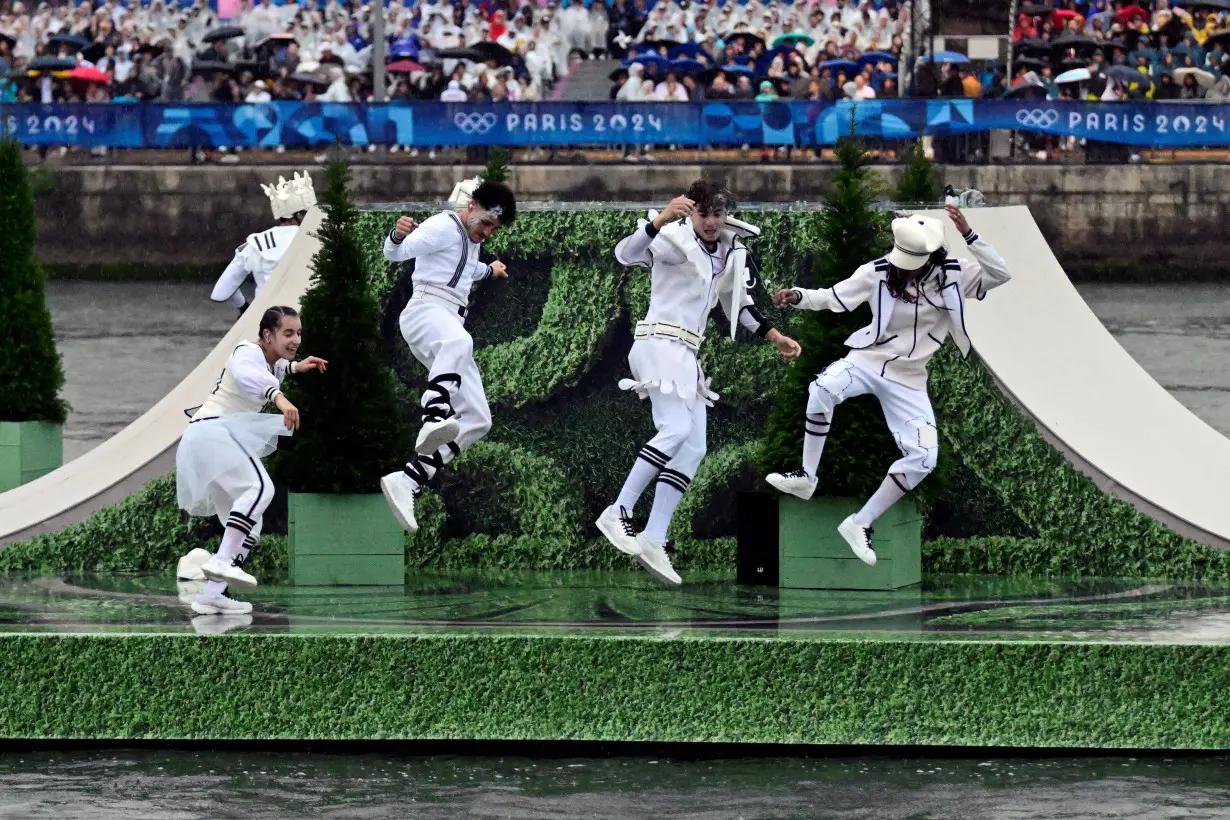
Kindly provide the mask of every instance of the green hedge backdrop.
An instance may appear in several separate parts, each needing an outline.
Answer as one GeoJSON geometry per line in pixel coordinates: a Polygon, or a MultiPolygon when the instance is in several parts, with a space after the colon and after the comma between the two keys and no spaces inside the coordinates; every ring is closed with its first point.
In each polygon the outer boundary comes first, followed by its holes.
{"type": "MultiPolygon", "coordinates": [[[[617,266],[611,249],[636,223],[638,212],[560,210],[522,213],[513,227],[496,235],[487,250],[509,264],[510,280],[477,287],[469,324],[496,422],[492,434],[447,469],[438,491],[420,502],[421,531],[408,541],[408,568],[488,567],[550,569],[623,566],[628,560],[601,542],[591,522],[616,493],[637,450],[653,433],[648,404],[616,387],[626,374],[631,322],[643,314],[649,297],[646,272],[617,266]]],[[[928,480],[925,566],[928,571],[1230,579],[1230,556],[1180,537],[1127,505],[1104,495],[1051,448],[994,386],[975,358],[963,362],[948,345],[932,363],[932,387],[942,440],[941,468],[928,480]]],[[[721,399],[710,415],[710,452],[676,517],[677,565],[684,570],[733,570],[735,495],[760,486],[756,462],[772,396],[786,369],[773,347],[747,334],[734,344],[716,323],[702,359],[721,399]]],[[[0,570],[167,570],[190,545],[209,545],[217,533],[210,521],[189,520],[175,509],[173,477],[166,477],[88,521],[0,551],[0,570]]],[[[750,253],[759,273],[758,301],[779,287],[808,282],[822,248],[815,210],[745,210],[743,216],[764,230],[750,253]]],[[[382,302],[384,343],[399,377],[402,413],[414,425],[423,373],[402,342],[395,321],[408,295],[402,267],[386,264],[380,250],[394,212],[365,212],[361,219],[372,287],[382,302]]],[[[285,568],[284,546],[271,510],[268,533],[253,557],[255,571],[273,582],[285,568]]],[[[869,460],[847,468],[867,470],[877,483],[887,465],[869,460]]],[[[775,322],[788,328],[800,317],[768,310],[775,322]]],[[[840,438],[842,413],[835,416],[834,439],[840,438]]],[[[304,349],[311,349],[311,327],[306,327],[304,349]]]]}

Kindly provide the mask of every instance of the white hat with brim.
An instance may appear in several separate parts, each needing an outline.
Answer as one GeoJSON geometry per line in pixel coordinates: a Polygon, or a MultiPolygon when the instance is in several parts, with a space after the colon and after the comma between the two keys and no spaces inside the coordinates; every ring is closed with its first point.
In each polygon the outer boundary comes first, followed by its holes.
{"type": "Polygon", "coordinates": [[[944,226],[938,219],[922,215],[895,218],[892,223],[894,246],[887,256],[889,263],[902,270],[916,270],[927,264],[931,254],[944,246],[944,226]]]}

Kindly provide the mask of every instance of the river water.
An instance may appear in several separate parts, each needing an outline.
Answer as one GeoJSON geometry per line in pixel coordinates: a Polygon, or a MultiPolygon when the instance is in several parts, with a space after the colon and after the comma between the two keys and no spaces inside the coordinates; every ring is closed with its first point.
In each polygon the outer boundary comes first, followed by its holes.
{"type": "MultiPolygon", "coordinates": [[[[235,311],[208,301],[208,283],[126,283],[55,281],[48,283],[47,296],[66,375],[64,397],[74,407],[65,430],[65,460],[75,458],[117,432],[162,398],[187,372],[194,368],[230,327],[235,311]]],[[[1145,369],[1197,415],[1224,434],[1230,435],[1230,286],[1202,285],[1128,286],[1096,284],[1078,288],[1090,307],[1145,369]]]]}
{"type": "MultiPolygon", "coordinates": [[[[211,751],[120,750],[116,751],[0,752],[0,818],[88,818],[92,820],[362,818],[827,818],[860,819],[1001,818],[1013,820],[1071,818],[1230,818],[1230,761],[1224,758],[913,759],[889,758],[680,760],[633,757],[569,759],[490,757],[401,757],[389,754],[337,755],[211,751]]],[[[65,458],[73,459],[105,440],[154,404],[204,357],[230,326],[234,311],[208,302],[208,284],[57,282],[48,283],[48,298],[66,374],[65,398],[74,406],[66,429],[65,458]]],[[[1135,359],[1192,411],[1223,433],[1230,434],[1230,287],[1086,285],[1079,291],[1135,359]]]]}

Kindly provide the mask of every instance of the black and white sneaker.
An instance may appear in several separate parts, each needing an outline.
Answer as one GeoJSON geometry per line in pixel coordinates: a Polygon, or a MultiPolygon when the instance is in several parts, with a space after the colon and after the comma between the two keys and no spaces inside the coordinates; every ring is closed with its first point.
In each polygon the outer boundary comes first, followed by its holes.
{"type": "Polygon", "coordinates": [[[797,470],[785,473],[772,473],[766,476],[766,482],[776,489],[782,492],[804,500],[810,500],[818,484],[818,480],[810,476],[803,470],[797,470]]]}
{"type": "Polygon", "coordinates": [[[853,521],[854,516],[849,516],[838,526],[838,532],[848,544],[857,557],[867,565],[874,566],[876,562],[876,555],[872,545],[873,527],[863,527],[853,521]]]}
{"type": "Polygon", "coordinates": [[[612,505],[604,510],[596,522],[597,527],[608,540],[620,551],[632,556],[640,556],[643,548],[636,538],[637,534],[631,518],[623,508],[612,505]]]}

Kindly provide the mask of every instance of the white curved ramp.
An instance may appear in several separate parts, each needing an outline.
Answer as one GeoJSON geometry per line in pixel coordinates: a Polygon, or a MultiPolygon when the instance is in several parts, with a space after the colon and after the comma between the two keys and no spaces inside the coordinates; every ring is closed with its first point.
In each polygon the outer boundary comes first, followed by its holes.
{"type": "MultiPolygon", "coordinates": [[[[973,344],[1003,392],[1032,419],[1043,436],[1102,489],[1185,536],[1217,548],[1230,549],[1230,440],[1191,413],[1134,361],[1087,306],[1059,264],[1026,206],[969,209],[964,212],[974,230],[1001,252],[1014,278],[979,302],[969,302],[965,323],[973,344]]],[[[972,255],[943,212],[929,211],[947,222],[950,246],[963,258],[972,255]]]]}
{"type": "Polygon", "coordinates": [[[200,405],[216,382],[236,344],[245,339],[255,340],[261,315],[269,306],[281,304],[297,307],[311,276],[311,261],[320,244],[314,234],[323,218],[320,210],[313,207],[269,282],[245,313],[203,361],[152,409],[91,451],[35,481],[0,495],[0,545],[20,541],[81,521],[100,508],[117,502],[140,488],[145,483],[172,470],[178,441],[188,422],[185,410],[200,405]]]}

